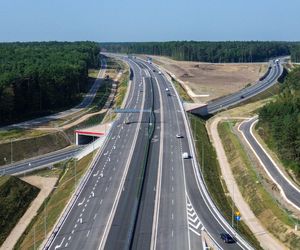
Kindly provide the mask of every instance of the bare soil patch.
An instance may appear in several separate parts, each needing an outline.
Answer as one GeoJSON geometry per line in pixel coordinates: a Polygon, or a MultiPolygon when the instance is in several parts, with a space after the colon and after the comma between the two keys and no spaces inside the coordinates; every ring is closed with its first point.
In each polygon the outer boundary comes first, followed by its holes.
{"type": "Polygon", "coordinates": [[[197,97],[198,102],[203,102],[217,98],[234,92],[243,88],[249,84],[255,84],[255,81],[259,79],[267,70],[268,65],[263,63],[228,63],[224,64],[204,63],[198,62],[176,61],[166,57],[152,56],[153,62],[163,67],[174,74],[178,78],[187,84],[188,87],[197,95],[209,94],[209,97],[197,97]]]}

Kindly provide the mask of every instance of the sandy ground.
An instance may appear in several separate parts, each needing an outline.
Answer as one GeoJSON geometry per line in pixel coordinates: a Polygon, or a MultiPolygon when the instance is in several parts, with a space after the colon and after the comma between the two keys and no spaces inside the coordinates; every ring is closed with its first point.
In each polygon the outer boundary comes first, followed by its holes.
{"type": "Polygon", "coordinates": [[[167,70],[173,73],[176,77],[182,81],[193,91],[195,95],[210,95],[207,97],[197,97],[196,101],[203,102],[214,99],[218,97],[232,93],[243,88],[249,83],[253,84],[266,72],[268,65],[261,63],[242,63],[244,64],[235,63],[219,64],[195,62],[177,61],[164,57],[156,56],[152,56],[153,62],[161,66],[167,70]]]}
{"type": "MultiPolygon", "coordinates": [[[[223,178],[228,188],[229,193],[231,197],[234,197],[235,204],[243,216],[243,220],[247,225],[253,233],[264,249],[286,249],[282,244],[267,231],[256,217],[245,200],[240,192],[237,184],[233,176],[230,165],[228,161],[227,157],[217,130],[217,124],[225,117],[217,117],[212,120],[208,127],[208,130],[213,142],[216,151],[220,166],[223,178]]],[[[234,117],[234,119],[245,119],[242,117],[234,117]]]]}
{"type": "Polygon", "coordinates": [[[31,221],[37,213],[38,210],[44,201],[48,196],[52,190],[57,180],[57,178],[52,178],[54,177],[49,178],[37,176],[27,176],[29,177],[20,178],[23,180],[41,189],[38,195],[31,204],[24,215],[21,218],[9,235],[1,247],[1,249],[12,249],[31,221]]]}

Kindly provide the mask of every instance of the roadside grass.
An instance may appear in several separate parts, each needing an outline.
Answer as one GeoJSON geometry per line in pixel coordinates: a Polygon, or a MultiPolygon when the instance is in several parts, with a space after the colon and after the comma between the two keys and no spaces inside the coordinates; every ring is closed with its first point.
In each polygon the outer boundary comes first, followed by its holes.
{"type": "Polygon", "coordinates": [[[93,152],[82,159],[76,162],[74,160],[70,160],[61,164],[57,164],[55,170],[43,170],[35,173],[38,175],[52,175],[52,171],[54,171],[54,175],[60,175],[54,190],[50,194],[41,207],[38,211],[38,213],[31,222],[27,228],[24,233],[18,241],[14,249],[34,249],[34,241],[36,248],[41,245],[41,244],[45,238],[45,231],[47,235],[52,229],[56,222],[66,205],[75,189],[75,167],[76,169],[76,180],[77,184],[86,171],[93,158],[93,152]]]}
{"type": "Polygon", "coordinates": [[[100,69],[88,69],[88,76],[89,78],[93,78],[96,79],[98,75],[100,69]]]}
{"type": "Polygon", "coordinates": [[[182,87],[180,83],[173,78],[171,78],[172,80],[172,82],[175,87],[177,92],[181,98],[184,102],[194,102],[192,98],[187,94],[186,90],[182,87]]]}
{"type": "Polygon", "coordinates": [[[218,125],[218,131],[222,141],[224,149],[228,158],[228,160],[232,168],[232,171],[241,192],[253,212],[260,221],[264,227],[287,246],[292,249],[300,249],[300,235],[293,232],[293,228],[295,222],[289,215],[280,205],[268,192],[263,185],[264,179],[253,169],[251,161],[239,139],[232,130],[235,121],[231,122],[223,122],[218,125]]]}
{"type": "Polygon", "coordinates": [[[39,155],[44,154],[64,148],[70,145],[70,143],[64,136],[61,132],[54,132],[40,136],[39,136],[26,139],[14,140],[11,142],[0,144],[0,165],[8,164],[12,160],[13,162],[22,160],[28,158],[34,157],[39,155]]]}
{"type": "Polygon", "coordinates": [[[127,91],[128,84],[129,80],[129,72],[127,68],[123,74],[120,79],[118,84],[117,91],[115,98],[114,105],[115,108],[120,108],[121,106],[127,91]]]}
{"type": "Polygon", "coordinates": [[[40,191],[37,187],[33,186],[28,183],[23,181],[16,177],[12,176],[0,176],[0,219],[1,223],[0,238],[0,246],[1,246],[14,227],[30,205],[31,203],[36,197],[40,191]]]}
{"type": "Polygon", "coordinates": [[[255,126],[254,132],[257,139],[264,147],[264,148],[271,156],[278,166],[280,166],[299,187],[300,183],[300,174],[297,175],[293,170],[295,169],[295,162],[282,159],[279,154],[275,144],[275,142],[271,136],[270,135],[269,127],[265,124],[259,121],[255,126]]]}
{"type": "Polygon", "coordinates": [[[1,143],[11,141],[9,140],[14,140],[17,138],[19,139],[24,138],[40,136],[46,134],[46,132],[42,131],[28,129],[14,128],[15,129],[0,130],[0,141],[1,143]]]}
{"type": "MultiPolygon", "coordinates": [[[[192,128],[193,134],[195,141],[197,153],[197,158],[199,163],[201,167],[201,171],[205,180],[206,185],[211,196],[216,205],[221,213],[226,219],[230,223],[232,219],[232,212],[234,208],[232,199],[227,195],[228,191],[225,183],[221,176],[221,171],[218,162],[215,150],[213,146],[207,133],[205,120],[197,116],[193,115],[189,115],[190,123],[192,128]]],[[[260,245],[259,243],[246,224],[242,221],[234,225],[236,230],[240,232],[256,249],[261,249],[260,245]]]]}

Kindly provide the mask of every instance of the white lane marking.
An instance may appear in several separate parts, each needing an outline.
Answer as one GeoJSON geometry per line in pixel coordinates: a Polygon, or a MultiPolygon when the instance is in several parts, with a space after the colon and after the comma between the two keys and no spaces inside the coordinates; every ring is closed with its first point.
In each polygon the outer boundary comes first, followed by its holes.
{"type": "Polygon", "coordinates": [[[67,247],[69,243],[67,242],[65,245],[65,249],[67,247]]]}
{"type": "Polygon", "coordinates": [[[172,205],[174,205],[174,200],[172,198],[172,205]]]}
{"type": "Polygon", "coordinates": [[[83,200],[83,201],[79,203],[78,202],[78,206],[80,206],[84,203],[85,199],[85,196],[83,200]]]}
{"type": "Polygon", "coordinates": [[[103,200],[101,199],[99,203],[100,203],[100,206],[102,204],[103,200]]]}
{"type": "Polygon", "coordinates": [[[97,176],[99,174],[99,170],[98,169],[97,173],[96,173],[92,176],[97,176]]]}
{"type": "Polygon", "coordinates": [[[74,228],[77,228],[77,224],[75,224],[74,228]]]}
{"type": "Polygon", "coordinates": [[[172,229],[171,235],[173,239],[174,236],[174,231],[172,229]]]}
{"type": "Polygon", "coordinates": [[[55,249],[57,249],[61,247],[65,239],[65,236],[60,244],[55,246],[55,249]]]}
{"type": "Polygon", "coordinates": [[[95,195],[93,191],[91,191],[91,196],[94,197],[95,195]]]}
{"type": "Polygon", "coordinates": [[[171,216],[172,220],[174,220],[174,216],[173,212],[171,216]]]}
{"type": "Polygon", "coordinates": [[[97,218],[97,213],[95,214],[93,219],[95,220],[96,216],[97,218]]]}
{"type": "MultiPolygon", "coordinates": [[[[129,154],[127,158],[127,160],[123,174],[121,180],[117,193],[114,200],[113,205],[108,217],[107,223],[106,223],[104,231],[102,235],[98,249],[100,250],[100,249],[104,248],[105,243],[108,235],[109,230],[110,230],[113,218],[121,195],[121,191],[123,188],[128,171],[129,167],[133,154],[134,148],[136,144],[139,129],[140,129],[142,117],[143,113],[141,111],[139,114],[138,124],[136,128],[134,137],[129,154]]],[[[143,93],[143,97],[141,110],[143,110],[145,105],[145,90],[143,93]]],[[[143,86],[145,86],[145,82],[143,78],[143,86]]]]}
{"type": "Polygon", "coordinates": [[[160,147],[159,160],[158,173],[156,186],[157,186],[156,190],[157,190],[155,198],[155,204],[153,216],[152,233],[151,240],[150,249],[156,249],[157,236],[158,230],[158,225],[159,215],[160,205],[161,185],[163,159],[164,143],[164,138],[163,134],[164,130],[164,110],[161,91],[156,77],[155,80],[158,88],[160,103],[160,110],[161,108],[160,117],[161,126],[160,135],[160,147]]]}
{"type": "Polygon", "coordinates": [[[190,230],[194,233],[199,236],[201,234],[199,230],[200,226],[202,226],[202,224],[195,210],[194,209],[193,205],[192,205],[188,196],[187,194],[187,208],[188,226],[189,230],[190,230]]]}
{"type": "Polygon", "coordinates": [[[74,230],[72,230],[71,234],[74,234],[74,230]]]}
{"type": "Polygon", "coordinates": [[[89,236],[90,230],[89,230],[86,236],[87,238],[89,236]]]}
{"type": "Polygon", "coordinates": [[[68,241],[70,241],[72,237],[73,236],[69,236],[68,241]]]}
{"type": "Polygon", "coordinates": [[[87,203],[90,201],[88,198],[87,203]]]}
{"type": "Polygon", "coordinates": [[[108,188],[106,186],[105,191],[106,192],[107,192],[108,188]]]}
{"type": "Polygon", "coordinates": [[[82,213],[81,213],[79,217],[82,217],[82,213]]]}

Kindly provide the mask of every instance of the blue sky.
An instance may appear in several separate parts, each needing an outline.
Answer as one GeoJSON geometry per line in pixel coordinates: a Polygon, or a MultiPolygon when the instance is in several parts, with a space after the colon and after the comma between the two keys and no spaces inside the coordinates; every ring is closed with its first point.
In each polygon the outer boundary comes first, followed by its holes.
{"type": "Polygon", "coordinates": [[[300,0],[294,0],[205,0],[153,0],[149,1],[141,0],[0,0],[0,41],[46,41],[50,40],[67,41],[81,40],[106,41],[157,41],[180,40],[295,40],[300,41],[300,34],[299,30],[300,22],[300,0]]]}

